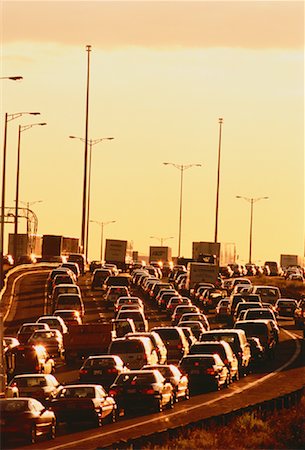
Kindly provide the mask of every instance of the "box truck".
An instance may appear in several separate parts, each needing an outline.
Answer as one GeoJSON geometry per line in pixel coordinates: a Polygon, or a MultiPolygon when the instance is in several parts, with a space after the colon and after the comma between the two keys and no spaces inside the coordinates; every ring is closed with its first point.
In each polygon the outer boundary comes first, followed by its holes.
{"type": "Polygon", "coordinates": [[[186,289],[189,290],[193,289],[197,284],[205,282],[209,283],[216,284],[218,279],[219,273],[219,266],[215,264],[209,264],[194,262],[190,262],[187,266],[187,270],[186,289]]]}
{"type": "Polygon", "coordinates": [[[166,246],[150,246],[149,251],[149,262],[153,261],[170,262],[172,259],[172,255],[171,248],[166,246]]]}

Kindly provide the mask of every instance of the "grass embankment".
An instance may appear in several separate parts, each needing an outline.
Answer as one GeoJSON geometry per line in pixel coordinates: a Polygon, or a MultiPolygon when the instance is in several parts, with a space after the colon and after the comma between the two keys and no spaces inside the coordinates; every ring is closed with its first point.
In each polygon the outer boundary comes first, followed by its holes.
{"type": "Polygon", "coordinates": [[[281,290],[282,298],[293,298],[300,299],[301,295],[305,295],[305,284],[301,282],[297,281],[288,281],[283,278],[277,277],[269,277],[263,276],[261,277],[250,277],[251,281],[256,285],[260,285],[277,286],[281,290]]]}
{"type": "Polygon", "coordinates": [[[142,450],[175,450],[188,449],[186,450],[201,449],[217,450],[230,449],[238,450],[245,449],[305,449],[305,396],[303,396],[300,402],[297,406],[287,410],[283,410],[273,413],[270,417],[263,420],[256,417],[254,413],[247,413],[235,418],[225,426],[212,426],[206,429],[198,429],[186,430],[179,433],[176,438],[163,442],[162,445],[148,444],[142,447],[142,450]]]}

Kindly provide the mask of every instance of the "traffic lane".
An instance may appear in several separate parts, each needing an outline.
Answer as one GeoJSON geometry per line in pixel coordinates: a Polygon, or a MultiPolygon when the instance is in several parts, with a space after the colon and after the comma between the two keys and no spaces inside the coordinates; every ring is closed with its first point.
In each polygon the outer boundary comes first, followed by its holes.
{"type": "Polygon", "coordinates": [[[44,314],[45,302],[44,290],[40,287],[45,285],[49,271],[44,269],[44,270],[27,271],[19,274],[14,279],[10,296],[11,298],[11,303],[4,322],[4,326],[5,334],[15,336],[19,328],[23,323],[36,321],[38,317],[44,314]]]}

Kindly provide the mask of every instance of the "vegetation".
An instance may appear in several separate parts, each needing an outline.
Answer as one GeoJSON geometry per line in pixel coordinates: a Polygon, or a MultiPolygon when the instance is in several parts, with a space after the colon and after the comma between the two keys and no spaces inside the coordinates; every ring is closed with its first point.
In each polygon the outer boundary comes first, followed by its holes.
{"type": "Polygon", "coordinates": [[[181,431],[176,438],[167,440],[160,445],[152,444],[148,444],[141,449],[144,450],[181,450],[204,449],[213,450],[232,449],[236,450],[249,449],[286,449],[297,450],[305,448],[305,397],[304,395],[299,404],[295,407],[288,410],[280,410],[264,420],[260,418],[256,417],[254,413],[247,413],[236,418],[224,426],[212,426],[206,429],[196,429],[181,431]]]}

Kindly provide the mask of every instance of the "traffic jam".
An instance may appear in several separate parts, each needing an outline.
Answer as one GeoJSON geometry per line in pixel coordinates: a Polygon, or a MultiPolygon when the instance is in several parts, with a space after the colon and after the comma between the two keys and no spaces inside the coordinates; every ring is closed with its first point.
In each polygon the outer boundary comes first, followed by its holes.
{"type": "Polygon", "coordinates": [[[83,259],[69,258],[50,271],[46,283],[47,313],[21,325],[15,336],[4,336],[5,354],[8,383],[4,399],[0,399],[2,440],[21,439],[29,443],[36,443],[40,438],[54,439],[60,426],[66,432],[81,424],[92,427],[97,427],[139,414],[159,413],[199,394],[227,389],[241,378],[257,371],[267,362],[275,358],[280,339],[279,317],[293,320],[296,328],[304,329],[305,313],[305,298],[284,298],[276,285],[259,285],[261,273],[253,267],[242,273],[229,266],[218,275],[216,284],[191,280],[192,266],[200,263],[189,263],[189,267],[151,261],[149,265],[142,262],[132,263],[124,273],[116,265],[92,261],[87,272],[83,259]],[[99,306],[99,320],[88,321],[87,302],[84,297],[84,285],[99,306]],[[56,377],[58,367],[62,369],[77,368],[79,378],[70,383],[60,383],[56,377]]]}

